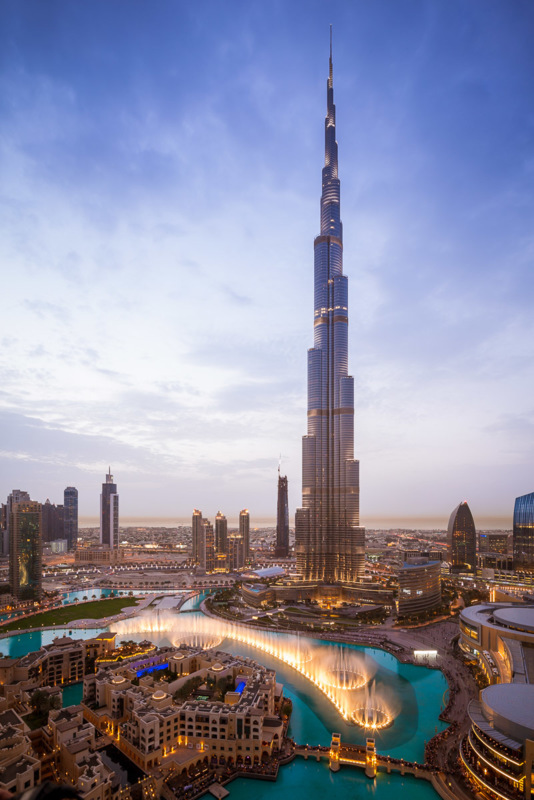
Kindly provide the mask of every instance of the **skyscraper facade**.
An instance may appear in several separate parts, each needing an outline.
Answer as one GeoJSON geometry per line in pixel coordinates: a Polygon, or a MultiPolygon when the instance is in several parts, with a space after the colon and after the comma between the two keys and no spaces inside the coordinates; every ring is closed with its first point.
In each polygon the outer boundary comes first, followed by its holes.
{"type": "Polygon", "coordinates": [[[192,559],[194,564],[198,564],[199,562],[200,543],[202,534],[202,513],[199,509],[194,509],[192,517],[192,559]]]}
{"type": "Polygon", "coordinates": [[[304,580],[349,583],[358,581],[364,571],[365,531],[359,524],[359,462],[354,459],[354,381],[348,374],[348,279],[343,274],[343,247],[340,211],[340,181],[338,175],[338,149],[336,138],[332,51],[330,46],[329,73],[327,84],[327,112],[325,122],[325,160],[322,172],[322,191],[320,207],[320,233],[314,241],[314,346],[308,352],[308,416],[307,435],[303,437],[302,508],[297,510],[295,522],[297,569],[304,580]]]}
{"type": "Polygon", "coordinates": [[[109,469],[105,482],[102,486],[102,492],[100,496],[100,543],[104,546],[116,550],[119,548],[119,496],[117,492],[117,487],[109,469]]]}
{"type": "Polygon", "coordinates": [[[278,473],[277,519],[275,555],[280,558],[287,558],[289,554],[289,520],[288,497],[288,483],[287,476],[282,476],[279,468],[278,473]]]}
{"type": "Polygon", "coordinates": [[[534,569],[534,492],[518,497],[515,501],[513,523],[513,561],[515,570],[532,572],[534,569]]]}
{"type": "Polygon", "coordinates": [[[42,546],[41,527],[42,523],[41,504],[30,500],[24,500],[12,504],[10,518],[10,582],[12,595],[19,601],[40,600],[42,593],[42,546]]]}
{"type": "Polygon", "coordinates": [[[457,506],[453,511],[449,519],[448,532],[449,543],[451,551],[450,560],[453,570],[460,570],[473,571],[476,567],[476,555],[477,537],[475,525],[471,511],[466,501],[464,501],[457,506]]]}
{"type": "Polygon", "coordinates": [[[239,519],[239,533],[242,538],[243,544],[243,553],[244,563],[247,564],[250,559],[250,517],[248,509],[244,509],[240,512],[239,519]]]}
{"type": "Polygon", "coordinates": [[[11,539],[10,530],[10,523],[13,504],[25,501],[29,501],[30,497],[29,493],[23,490],[13,489],[7,498],[6,504],[2,504],[2,552],[4,556],[8,556],[10,552],[10,543],[11,539]]]}
{"type": "Polygon", "coordinates": [[[66,487],[64,491],[64,535],[67,540],[69,550],[76,550],[78,537],[78,490],[74,487],[66,487]]]}
{"type": "Polygon", "coordinates": [[[48,498],[41,506],[41,535],[42,541],[47,543],[65,538],[64,527],[64,506],[51,503],[48,498]]]}
{"type": "Polygon", "coordinates": [[[215,520],[215,546],[217,553],[227,555],[228,550],[227,539],[228,537],[227,518],[218,510],[215,520]]]}

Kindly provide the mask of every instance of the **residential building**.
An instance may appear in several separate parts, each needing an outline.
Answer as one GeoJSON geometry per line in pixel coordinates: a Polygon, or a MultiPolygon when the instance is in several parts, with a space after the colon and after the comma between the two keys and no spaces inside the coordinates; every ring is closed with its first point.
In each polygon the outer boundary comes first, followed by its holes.
{"type": "Polygon", "coordinates": [[[218,510],[215,520],[215,548],[217,553],[227,555],[227,539],[228,535],[227,522],[227,518],[218,510]]]}
{"type": "Polygon", "coordinates": [[[42,594],[42,546],[41,529],[42,523],[41,504],[30,500],[12,503],[10,518],[10,583],[12,596],[20,601],[40,601],[42,594]]]}
{"type": "Polygon", "coordinates": [[[10,551],[10,520],[13,504],[30,500],[30,496],[28,492],[18,489],[13,489],[11,493],[7,498],[6,504],[2,504],[2,553],[4,556],[8,556],[10,551]]]}
{"type": "Polygon", "coordinates": [[[327,112],[325,122],[325,158],[322,176],[320,233],[314,243],[314,345],[308,352],[308,418],[307,435],[303,437],[302,474],[302,508],[297,509],[295,524],[295,545],[298,573],[304,581],[347,584],[358,581],[363,576],[365,551],[365,531],[359,520],[359,461],[354,459],[354,380],[348,373],[348,279],[343,273],[343,239],[340,215],[340,187],[333,82],[332,48],[330,47],[329,74],[327,85],[327,112]]]}
{"type": "Polygon", "coordinates": [[[241,534],[237,532],[231,532],[228,536],[228,568],[230,572],[232,572],[243,568],[245,563],[244,554],[244,547],[243,538],[241,534]]]}
{"type": "Polygon", "coordinates": [[[59,540],[65,538],[64,527],[64,506],[54,504],[48,499],[41,505],[42,523],[42,542],[46,543],[59,540]]]}
{"type": "Polygon", "coordinates": [[[283,725],[279,716],[284,687],[277,683],[274,671],[265,668],[248,658],[236,657],[222,652],[181,645],[176,648],[164,648],[162,664],[176,676],[173,680],[157,681],[143,670],[121,665],[100,670],[84,679],[84,716],[100,730],[113,736],[122,752],[144,771],[163,769],[170,763],[193,763],[198,759],[216,760],[217,764],[244,764],[261,763],[262,757],[279,750],[283,736],[283,725]],[[200,679],[201,697],[195,699],[186,687],[195,679],[200,679]],[[184,689],[185,701],[173,701],[173,695],[184,689]],[[211,699],[217,687],[222,699],[211,699]],[[135,677],[138,686],[131,683],[135,677]]]}
{"type": "Polygon", "coordinates": [[[20,795],[40,784],[41,780],[41,762],[33,753],[30,740],[27,734],[28,729],[21,717],[14,709],[7,709],[0,712],[0,789],[7,791],[14,795],[20,795]]]}
{"type": "Polygon", "coordinates": [[[201,511],[197,509],[194,509],[192,517],[192,558],[194,563],[198,565],[199,559],[199,544],[202,534],[202,524],[203,516],[201,511]]]}
{"type": "Polygon", "coordinates": [[[196,509],[193,514],[192,525],[193,523],[193,547],[195,554],[195,563],[203,570],[207,572],[213,572],[217,565],[215,542],[215,535],[212,523],[207,519],[201,517],[200,513],[196,509]]]}
{"type": "Polygon", "coordinates": [[[250,515],[248,509],[244,509],[240,511],[239,520],[239,534],[242,536],[243,544],[244,561],[246,565],[250,560],[251,556],[250,549],[250,515]]]}
{"type": "Polygon", "coordinates": [[[71,551],[76,550],[78,537],[78,490],[74,487],[66,487],[64,491],[64,534],[68,544],[68,549],[71,551]]]}
{"type": "Polygon", "coordinates": [[[279,467],[278,472],[277,516],[276,540],[275,555],[280,558],[287,558],[289,554],[289,519],[288,496],[288,481],[287,476],[281,476],[279,467]]]}

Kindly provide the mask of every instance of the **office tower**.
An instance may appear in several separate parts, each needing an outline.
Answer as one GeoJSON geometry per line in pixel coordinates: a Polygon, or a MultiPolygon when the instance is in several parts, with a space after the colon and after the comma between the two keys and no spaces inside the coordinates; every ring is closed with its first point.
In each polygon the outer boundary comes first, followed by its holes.
{"type": "Polygon", "coordinates": [[[10,495],[8,495],[5,506],[3,503],[3,523],[4,527],[2,531],[2,552],[4,556],[8,556],[10,552],[10,520],[13,504],[30,500],[30,496],[28,492],[17,489],[13,489],[10,495]]]}
{"type": "Polygon", "coordinates": [[[228,535],[227,530],[227,518],[218,510],[215,520],[215,546],[217,553],[227,555],[227,539],[228,535]]]}
{"type": "Polygon", "coordinates": [[[228,568],[231,573],[244,567],[244,547],[243,538],[241,534],[237,532],[231,532],[228,536],[228,568]]]}
{"type": "Polygon", "coordinates": [[[281,476],[279,467],[278,474],[277,518],[276,539],[275,556],[282,558],[287,558],[289,554],[289,522],[288,499],[288,483],[287,476],[281,476]]]}
{"type": "Polygon", "coordinates": [[[534,492],[518,497],[515,501],[513,523],[513,548],[514,570],[534,572],[534,492]]]}
{"type": "Polygon", "coordinates": [[[64,506],[52,504],[48,498],[41,506],[41,538],[44,543],[55,541],[65,538],[64,527],[64,506]]]}
{"type": "Polygon", "coordinates": [[[10,518],[10,582],[12,595],[19,601],[41,600],[42,592],[42,567],[41,504],[30,500],[12,503],[10,518]]]}
{"type": "Polygon", "coordinates": [[[66,487],[64,491],[64,535],[67,540],[69,550],[76,550],[78,537],[78,490],[74,487],[66,487]]]}
{"type": "Polygon", "coordinates": [[[192,517],[192,559],[195,564],[199,564],[199,545],[202,532],[202,512],[195,508],[192,517]]]}
{"type": "Polygon", "coordinates": [[[239,519],[239,533],[243,540],[243,555],[245,565],[250,559],[250,517],[248,509],[244,509],[240,512],[239,519]]]}
{"type": "Polygon", "coordinates": [[[363,575],[365,551],[365,530],[359,525],[359,462],[354,459],[354,379],[348,375],[348,281],[342,270],[343,258],[342,225],[340,218],[340,188],[333,91],[332,47],[330,42],[329,76],[327,83],[327,112],[325,122],[325,161],[322,173],[321,217],[320,232],[314,243],[314,347],[308,351],[308,418],[307,435],[303,437],[302,508],[297,509],[295,526],[298,573],[306,580],[349,583],[358,580],[363,575]]]}
{"type": "Polygon", "coordinates": [[[450,562],[453,570],[462,570],[471,571],[476,568],[476,550],[477,538],[475,525],[472,514],[466,501],[464,501],[457,506],[453,511],[449,520],[448,529],[449,545],[451,549],[450,562]]]}
{"type": "Polygon", "coordinates": [[[119,548],[119,496],[117,492],[117,487],[113,480],[110,469],[106,477],[106,481],[102,486],[102,492],[100,496],[100,543],[104,546],[116,550],[119,548]]]}

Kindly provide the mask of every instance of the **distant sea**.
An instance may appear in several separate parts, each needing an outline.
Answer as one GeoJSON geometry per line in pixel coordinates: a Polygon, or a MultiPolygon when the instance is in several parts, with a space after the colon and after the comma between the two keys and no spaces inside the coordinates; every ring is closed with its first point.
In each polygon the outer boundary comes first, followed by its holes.
{"type": "MultiPolygon", "coordinates": [[[[414,530],[446,530],[448,523],[448,516],[424,517],[380,517],[369,516],[362,520],[362,524],[369,529],[393,530],[397,529],[414,530]]],[[[151,528],[159,527],[170,528],[191,525],[191,517],[120,517],[120,527],[151,528]]],[[[512,517],[489,516],[485,517],[476,516],[475,521],[477,530],[512,530],[512,517]]],[[[251,527],[256,528],[271,528],[276,527],[276,519],[272,517],[255,517],[251,512],[251,527]]],[[[99,527],[99,517],[80,517],[79,522],[80,527],[99,527]]],[[[229,527],[238,527],[238,519],[228,518],[229,527]]],[[[295,520],[291,519],[289,524],[293,525],[295,520]]]]}

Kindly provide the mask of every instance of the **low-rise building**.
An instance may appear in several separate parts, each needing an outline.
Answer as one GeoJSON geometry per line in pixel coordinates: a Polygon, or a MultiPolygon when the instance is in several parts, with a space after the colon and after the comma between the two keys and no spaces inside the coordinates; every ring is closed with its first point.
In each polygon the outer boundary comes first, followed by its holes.
{"type": "Polygon", "coordinates": [[[158,682],[149,673],[136,678],[136,673],[127,665],[106,668],[84,679],[84,711],[86,719],[115,739],[122,752],[145,772],[173,763],[181,765],[199,760],[199,754],[211,764],[257,763],[280,749],[283,737],[283,725],[279,715],[283,689],[276,682],[275,673],[248,659],[237,658],[222,652],[184,646],[162,653],[171,676],[158,682]]]}
{"type": "Polygon", "coordinates": [[[433,610],[441,605],[441,561],[432,561],[427,558],[409,558],[398,571],[398,592],[397,609],[399,616],[406,616],[423,613],[433,610]]]}
{"type": "Polygon", "coordinates": [[[40,761],[34,755],[28,735],[29,730],[19,715],[12,708],[0,712],[0,788],[15,794],[19,794],[39,784],[41,776],[40,761]]]}

